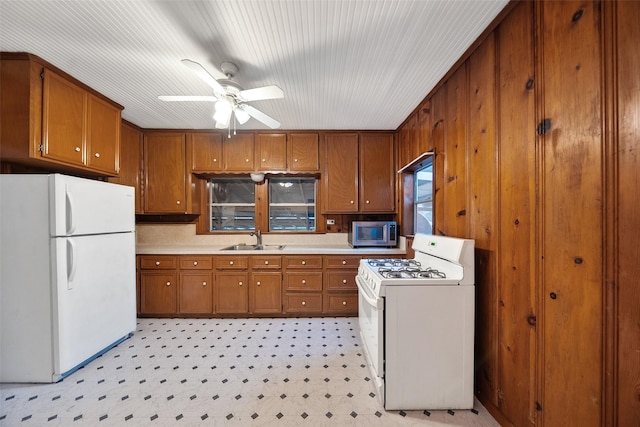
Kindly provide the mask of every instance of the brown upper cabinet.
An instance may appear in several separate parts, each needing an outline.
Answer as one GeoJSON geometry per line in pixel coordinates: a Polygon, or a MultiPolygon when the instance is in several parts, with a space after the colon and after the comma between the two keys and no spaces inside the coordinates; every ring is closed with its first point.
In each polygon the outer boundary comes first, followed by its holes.
{"type": "Polygon", "coordinates": [[[298,133],[294,134],[280,133],[276,134],[266,133],[245,133],[226,138],[222,133],[212,132],[187,134],[187,149],[191,165],[191,171],[195,173],[248,172],[258,171],[271,172],[317,173],[319,171],[318,134],[314,133],[298,133]]]}
{"type": "Polygon", "coordinates": [[[179,132],[157,132],[144,133],[144,211],[148,213],[160,214],[173,213],[191,213],[190,193],[188,191],[188,176],[186,172],[186,134],[179,132]]]}
{"type": "Polygon", "coordinates": [[[395,191],[394,150],[393,133],[372,132],[370,133],[339,133],[326,135],[324,151],[325,161],[323,179],[324,212],[331,213],[391,213],[395,211],[395,191]]]}
{"type": "Polygon", "coordinates": [[[0,96],[2,100],[0,109],[2,152],[2,161],[69,171],[85,172],[94,175],[113,176],[119,173],[120,146],[121,106],[108,100],[99,94],[33,55],[14,53],[2,53],[0,70],[0,96]]]}

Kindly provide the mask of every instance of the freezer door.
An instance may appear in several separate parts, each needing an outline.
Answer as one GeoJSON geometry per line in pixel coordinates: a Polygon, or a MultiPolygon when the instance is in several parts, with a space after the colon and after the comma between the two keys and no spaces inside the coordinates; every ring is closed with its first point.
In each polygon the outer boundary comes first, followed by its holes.
{"type": "Polygon", "coordinates": [[[134,232],[113,234],[53,239],[57,283],[54,290],[53,312],[54,354],[54,375],[62,375],[134,331],[136,323],[135,292],[135,249],[134,232]]]}
{"type": "Polygon", "coordinates": [[[64,236],[112,233],[133,231],[135,227],[135,213],[134,188],[116,184],[57,174],[52,174],[50,179],[51,197],[50,215],[52,237],[64,236]]]}

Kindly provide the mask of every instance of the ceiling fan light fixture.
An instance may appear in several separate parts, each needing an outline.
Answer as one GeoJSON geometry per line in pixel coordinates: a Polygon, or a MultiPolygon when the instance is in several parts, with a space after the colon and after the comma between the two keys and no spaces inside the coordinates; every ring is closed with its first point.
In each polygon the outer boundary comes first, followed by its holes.
{"type": "Polygon", "coordinates": [[[250,115],[243,110],[239,107],[239,108],[234,109],[235,116],[237,120],[240,124],[244,124],[245,123],[250,119],[250,115]]]}

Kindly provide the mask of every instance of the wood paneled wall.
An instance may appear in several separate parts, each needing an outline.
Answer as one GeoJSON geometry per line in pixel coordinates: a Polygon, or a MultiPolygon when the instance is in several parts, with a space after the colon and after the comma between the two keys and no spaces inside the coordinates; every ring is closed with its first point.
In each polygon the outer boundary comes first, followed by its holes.
{"type": "Polygon", "coordinates": [[[440,234],[476,240],[476,394],[504,425],[640,426],[640,174],[640,29],[640,1],[566,1],[562,2],[519,2],[468,54],[406,121],[400,130],[399,160],[429,149],[435,149],[435,229],[440,234]]]}

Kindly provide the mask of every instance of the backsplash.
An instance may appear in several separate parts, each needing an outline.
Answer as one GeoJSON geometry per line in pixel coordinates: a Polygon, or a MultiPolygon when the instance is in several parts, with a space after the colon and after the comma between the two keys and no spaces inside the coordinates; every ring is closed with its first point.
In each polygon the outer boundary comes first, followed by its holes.
{"type": "MultiPolygon", "coordinates": [[[[196,235],[196,224],[136,224],[136,245],[141,246],[148,246],[181,245],[198,246],[202,245],[221,246],[241,243],[250,244],[255,244],[256,236],[250,236],[249,232],[245,233],[206,235],[196,235]]],[[[347,247],[347,233],[307,234],[263,234],[263,244],[281,244],[297,246],[318,246],[323,247],[342,246],[347,247]]]]}

